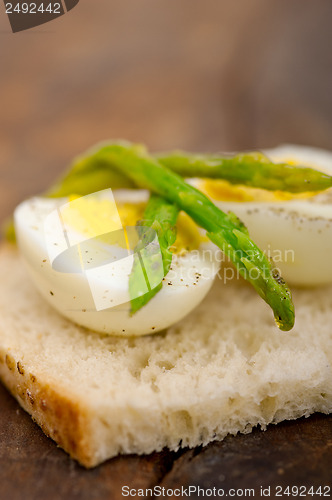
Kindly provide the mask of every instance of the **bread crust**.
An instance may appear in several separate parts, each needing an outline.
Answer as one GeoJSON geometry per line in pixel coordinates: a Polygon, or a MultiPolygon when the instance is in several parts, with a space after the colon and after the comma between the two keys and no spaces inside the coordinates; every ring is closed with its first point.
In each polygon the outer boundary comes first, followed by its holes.
{"type": "Polygon", "coordinates": [[[31,415],[33,419],[42,429],[45,434],[52,439],[71,456],[87,468],[97,465],[98,461],[95,457],[95,453],[91,446],[89,412],[74,396],[43,383],[32,373],[28,371],[21,360],[15,357],[15,355],[0,349],[0,379],[22,407],[31,415]]]}

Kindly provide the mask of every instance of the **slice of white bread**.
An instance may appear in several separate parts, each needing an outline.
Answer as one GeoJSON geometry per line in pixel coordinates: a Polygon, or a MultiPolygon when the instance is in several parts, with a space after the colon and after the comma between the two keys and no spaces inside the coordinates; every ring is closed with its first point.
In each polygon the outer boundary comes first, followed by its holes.
{"type": "Polygon", "coordinates": [[[224,284],[219,280],[205,300],[190,316],[166,332],[139,338],[117,338],[90,332],[71,323],[53,311],[35,291],[15,250],[4,245],[0,251],[0,375],[3,382],[44,431],[84,466],[91,467],[119,453],[147,453],[167,447],[172,450],[187,446],[192,447],[225,437],[228,433],[247,432],[259,424],[264,430],[267,424],[309,415],[316,411],[327,413],[332,410],[332,287],[313,290],[295,290],[296,327],[288,333],[282,333],[275,327],[270,310],[250,287],[242,281],[224,284]]]}

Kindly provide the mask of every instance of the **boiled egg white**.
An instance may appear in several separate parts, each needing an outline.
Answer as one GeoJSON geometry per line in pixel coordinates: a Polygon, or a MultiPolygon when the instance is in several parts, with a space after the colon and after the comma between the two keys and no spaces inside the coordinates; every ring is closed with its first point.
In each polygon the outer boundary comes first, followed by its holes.
{"type": "MultiPolygon", "coordinates": [[[[64,199],[32,198],[19,205],[14,213],[15,227],[18,245],[30,275],[39,291],[48,302],[63,315],[78,324],[95,331],[123,336],[148,334],[163,330],[183,318],[201,302],[209,290],[219,269],[218,249],[202,237],[198,229],[185,214],[180,214],[178,236],[173,256],[171,269],[162,282],[162,288],[147,304],[134,314],[130,315],[129,277],[133,262],[133,245],[129,245],[128,241],[135,230],[134,225],[141,215],[149,194],[142,190],[133,191],[125,190],[113,191],[109,189],[80,198],[64,199]]],[[[161,281],[162,276],[148,276],[148,287],[153,288],[161,281]]],[[[155,258],[159,259],[159,242],[155,235],[152,242],[155,258]]]]}
{"type": "MultiPolygon", "coordinates": [[[[323,285],[332,282],[332,189],[319,193],[306,193],[295,196],[289,193],[275,192],[238,186],[233,186],[223,181],[210,180],[206,181],[195,179],[193,184],[206,193],[219,208],[226,212],[231,210],[245,223],[253,240],[269,257],[273,258],[275,265],[289,284],[305,286],[323,285]]],[[[308,147],[289,145],[284,145],[263,152],[275,162],[289,162],[303,166],[307,166],[332,175],[332,153],[327,151],[308,147]]]]}

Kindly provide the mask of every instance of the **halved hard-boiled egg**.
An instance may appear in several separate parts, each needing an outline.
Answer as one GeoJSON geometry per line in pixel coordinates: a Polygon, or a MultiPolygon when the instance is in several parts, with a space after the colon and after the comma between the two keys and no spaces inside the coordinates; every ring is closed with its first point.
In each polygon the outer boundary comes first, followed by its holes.
{"type": "MultiPolygon", "coordinates": [[[[209,290],[219,269],[218,248],[206,240],[189,217],[181,213],[178,222],[178,236],[175,244],[171,269],[165,278],[157,272],[146,276],[147,265],[144,270],[144,252],[141,252],[142,274],[146,280],[146,287],[142,294],[155,287],[162,281],[162,289],[141,309],[132,316],[130,310],[129,277],[132,268],[134,251],[138,236],[135,224],[142,216],[149,193],[143,190],[132,191],[126,190],[112,191],[108,189],[83,197],[52,199],[38,197],[25,201],[17,207],[14,216],[17,241],[30,275],[40,292],[50,304],[66,317],[83,326],[96,331],[119,335],[140,335],[157,332],[168,327],[184,317],[200,303],[209,290]]],[[[150,253],[157,262],[161,257],[157,235],[149,237],[150,253]]]]}
{"type": "MultiPolygon", "coordinates": [[[[232,185],[225,181],[219,180],[201,180],[195,179],[193,184],[210,197],[215,204],[225,212],[232,211],[245,223],[253,240],[269,257],[273,258],[276,267],[280,269],[282,275],[289,284],[309,286],[326,284],[332,282],[332,189],[319,193],[308,193],[295,194],[278,191],[269,191],[261,189],[232,185]]],[[[314,148],[290,145],[284,145],[264,152],[273,162],[285,162],[295,165],[307,166],[332,175],[332,153],[314,148]]]]}

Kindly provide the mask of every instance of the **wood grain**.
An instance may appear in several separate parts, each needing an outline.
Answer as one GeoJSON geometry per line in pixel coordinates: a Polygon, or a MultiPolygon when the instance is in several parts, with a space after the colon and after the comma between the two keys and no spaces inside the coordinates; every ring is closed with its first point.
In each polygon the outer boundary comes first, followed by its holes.
{"type": "MultiPolygon", "coordinates": [[[[332,4],[330,0],[237,0],[233,2],[209,0],[98,0],[98,2],[81,2],[70,13],[44,27],[12,35],[1,4],[0,17],[0,221],[9,214],[21,199],[44,189],[66,166],[75,155],[101,139],[119,137],[145,142],[153,151],[179,147],[191,150],[229,150],[266,147],[288,142],[331,148],[332,128],[332,32],[331,28],[332,4]]],[[[91,471],[86,471],[71,460],[47,438],[4,390],[0,387],[0,499],[121,499],[121,486],[127,484],[134,488],[146,488],[157,484],[170,488],[192,484],[208,487],[245,488],[278,485],[324,485],[331,481],[330,468],[332,456],[332,422],[329,416],[317,416],[271,427],[265,432],[256,431],[250,435],[231,437],[202,449],[185,450],[176,454],[165,451],[146,457],[118,457],[91,471]]]]}
{"type": "Polygon", "coordinates": [[[276,426],[270,426],[266,432],[256,430],[248,435],[230,436],[220,443],[213,443],[204,448],[188,451],[175,461],[172,470],[164,476],[161,485],[167,489],[175,489],[181,485],[187,489],[191,484],[207,489],[213,487],[217,489],[222,488],[227,492],[231,489],[254,489],[255,496],[259,496],[261,486],[264,490],[270,486],[272,499],[277,486],[304,486],[308,489],[313,485],[315,489],[323,485],[331,485],[332,429],[332,420],[321,415],[316,415],[308,419],[302,419],[292,422],[285,422],[276,426]]]}
{"type": "Polygon", "coordinates": [[[92,470],[85,470],[72,460],[48,438],[43,434],[37,425],[33,423],[29,415],[19,408],[15,400],[0,386],[1,415],[0,440],[0,499],[18,500],[23,498],[37,500],[68,498],[73,499],[92,500],[104,498],[122,498],[121,489],[124,484],[137,488],[148,488],[159,482],[171,466],[174,454],[163,452],[144,457],[133,456],[119,457],[109,461],[104,465],[92,470]]]}

